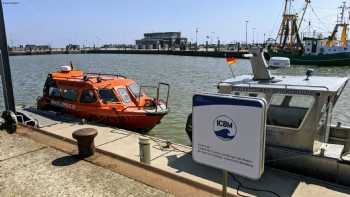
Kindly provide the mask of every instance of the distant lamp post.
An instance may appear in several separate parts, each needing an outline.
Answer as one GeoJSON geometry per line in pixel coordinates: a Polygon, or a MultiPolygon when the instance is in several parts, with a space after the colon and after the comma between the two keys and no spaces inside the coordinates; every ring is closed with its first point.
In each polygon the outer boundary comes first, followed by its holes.
{"type": "Polygon", "coordinates": [[[211,35],[210,44],[213,44],[213,39],[215,39],[215,32],[211,32],[211,35]]]}
{"type": "Polygon", "coordinates": [[[206,41],[206,51],[208,51],[208,44],[210,36],[206,36],[207,40],[206,41]]]}
{"type": "Polygon", "coordinates": [[[248,25],[249,21],[247,19],[245,22],[245,27],[246,41],[245,43],[247,48],[248,44],[248,25]]]}
{"type": "Polygon", "coordinates": [[[220,43],[220,39],[221,38],[217,37],[217,51],[220,51],[221,46],[220,43]]]}
{"type": "Polygon", "coordinates": [[[255,32],[256,28],[252,28],[252,43],[254,46],[255,42],[255,32]]]}
{"type": "Polygon", "coordinates": [[[198,36],[199,28],[196,28],[196,32],[195,30],[196,36],[195,34],[196,38],[195,36],[196,42],[195,48],[197,52],[198,48],[198,36]]]}

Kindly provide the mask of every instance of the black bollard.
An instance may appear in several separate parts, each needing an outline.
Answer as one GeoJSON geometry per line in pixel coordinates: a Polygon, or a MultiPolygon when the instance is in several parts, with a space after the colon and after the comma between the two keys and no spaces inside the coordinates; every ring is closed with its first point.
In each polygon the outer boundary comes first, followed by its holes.
{"type": "Polygon", "coordinates": [[[97,130],[93,128],[82,128],[84,129],[75,130],[77,131],[73,132],[72,137],[77,140],[78,147],[79,153],[79,157],[83,158],[88,157],[94,154],[95,152],[95,148],[94,139],[97,135],[97,130]]]}

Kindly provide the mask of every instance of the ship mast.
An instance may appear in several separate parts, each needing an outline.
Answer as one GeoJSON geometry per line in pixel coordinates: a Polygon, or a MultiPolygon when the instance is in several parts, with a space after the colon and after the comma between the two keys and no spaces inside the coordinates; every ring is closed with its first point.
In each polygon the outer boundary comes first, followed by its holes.
{"type": "Polygon", "coordinates": [[[302,45],[299,33],[299,29],[304,18],[305,13],[309,4],[310,4],[311,0],[305,0],[305,7],[304,5],[302,16],[300,21],[299,24],[297,23],[298,19],[298,15],[294,13],[291,12],[291,8],[293,0],[285,0],[284,9],[283,13],[282,20],[276,40],[278,41],[277,46],[280,49],[285,51],[296,52],[302,50],[303,50],[303,45],[302,45]]]}
{"type": "Polygon", "coordinates": [[[349,24],[345,16],[345,14],[346,10],[350,8],[350,7],[347,7],[346,2],[347,1],[343,1],[342,5],[339,7],[340,11],[339,16],[338,14],[337,22],[334,29],[332,33],[329,37],[327,41],[327,45],[328,47],[332,47],[337,39],[336,36],[338,31],[340,27],[342,28],[341,39],[340,37],[341,45],[344,48],[348,47],[347,46],[347,32],[349,24]]]}

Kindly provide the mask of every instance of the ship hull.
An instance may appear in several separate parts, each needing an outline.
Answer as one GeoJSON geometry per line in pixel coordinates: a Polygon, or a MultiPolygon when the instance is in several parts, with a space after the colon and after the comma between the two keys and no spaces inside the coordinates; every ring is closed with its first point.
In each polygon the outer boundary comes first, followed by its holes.
{"type": "Polygon", "coordinates": [[[291,64],[296,65],[306,65],[327,66],[350,66],[350,53],[338,53],[334,54],[314,55],[302,55],[286,53],[280,52],[276,52],[278,53],[270,53],[268,54],[272,57],[276,56],[281,57],[285,57],[290,58],[291,64]]]}

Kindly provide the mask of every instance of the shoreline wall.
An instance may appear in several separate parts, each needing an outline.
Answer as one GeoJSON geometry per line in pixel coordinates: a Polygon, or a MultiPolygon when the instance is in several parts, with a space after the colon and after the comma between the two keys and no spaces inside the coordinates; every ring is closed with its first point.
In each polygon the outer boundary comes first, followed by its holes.
{"type": "Polygon", "coordinates": [[[188,51],[165,50],[144,50],[124,49],[126,50],[120,49],[105,49],[71,50],[57,49],[56,50],[52,50],[30,51],[9,51],[9,55],[12,56],[36,55],[40,55],[63,54],[140,54],[161,55],[165,55],[188,56],[210,57],[223,58],[230,57],[241,58],[246,58],[242,55],[247,54],[247,51],[192,51],[186,50],[188,51]]]}

